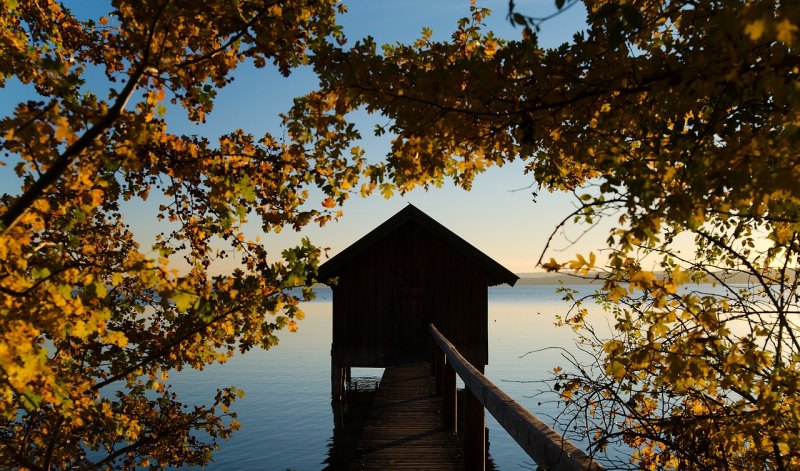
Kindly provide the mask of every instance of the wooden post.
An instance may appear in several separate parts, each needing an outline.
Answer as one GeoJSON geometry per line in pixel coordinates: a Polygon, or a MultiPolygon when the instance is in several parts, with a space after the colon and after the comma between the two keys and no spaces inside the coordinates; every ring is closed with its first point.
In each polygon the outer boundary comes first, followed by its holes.
{"type": "Polygon", "coordinates": [[[342,396],[342,368],[336,365],[333,365],[331,378],[332,384],[332,399],[336,401],[341,400],[342,396]]]}
{"type": "Polygon", "coordinates": [[[481,403],[469,389],[465,389],[464,394],[464,423],[463,428],[464,434],[463,441],[465,464],[465,468],[470,471],[485,471],[486,457],[486,450],[485,419],[484,408],[481,403]]]}
{"type": "Polygon", "coordinates": [[[448,361],[443,367],[442,375],[442,406],[443,428],[448,429],[457,430],[457,399],[456,376],[455,370],[448,361]]]}
{"type": "Polygon", "coordinates": [[[332,354],[331,369],[331,384],[332,400],[339,401],[343,399],[344,395],[344,380],[345,368],[336,363],[332,354]]]}
{"type": "Polygon", "coordinates": [[[334,435],[341,432],[344,427],[344,405],[341,401],[334,399],[331,400],[331,405],[333,413],[334,423],[334,435]]]}

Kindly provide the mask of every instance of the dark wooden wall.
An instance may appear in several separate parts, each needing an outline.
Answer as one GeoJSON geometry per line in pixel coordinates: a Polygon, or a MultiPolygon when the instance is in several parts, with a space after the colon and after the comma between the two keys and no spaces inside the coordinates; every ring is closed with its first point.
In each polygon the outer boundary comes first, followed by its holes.
{"type": "Polygon", "coordinates": [[[384,238],[351,261],[337,273],[338,282],[333,289],[333,362],[340,366],[383,367],[402,355],[427,354],[430,342],[427,325],[432,322],[475,366],[488,364],[487,316],[487,275],[482,268],[414,222],[409,222],[384,238]]]}

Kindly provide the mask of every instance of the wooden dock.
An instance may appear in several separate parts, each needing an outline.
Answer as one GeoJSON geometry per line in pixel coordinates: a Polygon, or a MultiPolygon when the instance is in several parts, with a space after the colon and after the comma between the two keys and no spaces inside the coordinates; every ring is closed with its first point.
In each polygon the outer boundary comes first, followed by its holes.
{"type": "Polygon", "coordinates": [[[386,368],[357,446],[355,456],[348,469],[355,470],[464,470],[464,464],[461,447],[454,432],[443,427],[441,414],[442,404],[441,397],[435,395],[435,383],[431,373],[430,363],[419,362],[386,368]]]}

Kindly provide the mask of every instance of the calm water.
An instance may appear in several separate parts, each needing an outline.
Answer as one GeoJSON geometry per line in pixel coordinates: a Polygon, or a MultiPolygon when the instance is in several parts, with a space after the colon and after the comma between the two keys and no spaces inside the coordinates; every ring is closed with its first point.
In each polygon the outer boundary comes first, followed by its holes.
{"type": "MultiPolygon", "coordinates": [[[[209,368],[202,372],[186,371],[172,377],[173,386],[187,402],[206,403],[212,399],[216,388],[232,385],[245,390],[248,395],[234,404],[242,427],[215,455],[211,470],[315,470],[324,468],[331,443],[333,420],[330,398],[331,294],[330,289],[320,289],[315,301],[305,304],[306,317],[296,334],[282,333],[280,345],[268,351],[256,350],[236,357],[224,365],[209,368]]],[[[527,353],[545,347],[572,347],[573,332],[568,329],[553,326],[555,315],[564,313],[567,308],[555,286],[521,286],[516,288],[498,287],[489,289],[489,364],[486,369],[487,376],[546,423],[552,423],[549,417],[559,412],[551,394],[538,394],[544,387],[538,380],[549,379],[553,366],[566,364],[556,350],[527,353]]],[[[503,470],[536,469],[532,462],[498,424],[487,414],[491,456],[497,468],[503,470]]],[[[383,370],[353,369],[353,376],[380,376],[383,370]]]]}

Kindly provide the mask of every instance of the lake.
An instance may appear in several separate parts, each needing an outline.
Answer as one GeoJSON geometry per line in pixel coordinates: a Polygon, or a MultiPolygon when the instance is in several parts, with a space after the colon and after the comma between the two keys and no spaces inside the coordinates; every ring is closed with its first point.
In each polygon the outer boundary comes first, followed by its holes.
{"type": "MultiPolygon", "coordinates": [[[[236,356],[224,365],[215,365],[203,371],[185,371],[171,376],[172,386],[187,403],[210,403],[217,387],[235,386],[246,391],[246,397],[236,402],[233,409],[238,413],[242,427],[230,440],[221,442],[222,449],[215,454],[212,470],[286,469],[309,470],[323,469],[331,447],[334,421],[330,397],[330,365],[332,294],[329,288],[318,289],[316,299],[303,305],[306,316],[296,333],[280,332],[280,345],[268,351],[258,349],[236,356]]],[[[545,422],[552,425],[551,417],[559,411],[553,396],[539,380],[551,379],[552,367],[566,364],[556,349],[525,354],[546,347],[572,347],[575,334],[568,328],[554,326],[555,315],[566,313],[568,307],[554,285],[526,285],[515,287],[495,287],[489,289],[489,362],[485,374],[512,397],[545,422]]],[[[487,412],[490,445],[489,454],[498,470],[537,469],[531,460],[487,412]]],[[[380,377],[382,369],[353,368],[353,377],[380,377]]],[[[583,292],[592,292],[593,286],[576,286],[583,292]]]]}

